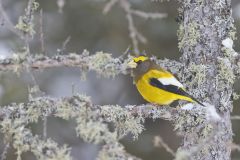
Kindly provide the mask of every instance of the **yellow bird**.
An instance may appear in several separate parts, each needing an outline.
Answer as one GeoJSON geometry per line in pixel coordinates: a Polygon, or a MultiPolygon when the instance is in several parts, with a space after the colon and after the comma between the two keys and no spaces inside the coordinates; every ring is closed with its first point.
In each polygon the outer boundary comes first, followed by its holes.
{"type": "Polygon", "coordinates": [[[169,72],[161,68],[154,62],[147,57],[145,56],[139,56],[134,58],[133,59],[133,60],[128,63],[128,67],[132,69],[134,81],[138,90],[144,99],[149,102],[152,103],[160,105],[168,105],[172,103],[173,101],[178,100],[183,100],[191,102],[195,102],[203,106],[205,106],[204,105],[192,96],[187,93],[184,88],[182,84],[169,72]]]}

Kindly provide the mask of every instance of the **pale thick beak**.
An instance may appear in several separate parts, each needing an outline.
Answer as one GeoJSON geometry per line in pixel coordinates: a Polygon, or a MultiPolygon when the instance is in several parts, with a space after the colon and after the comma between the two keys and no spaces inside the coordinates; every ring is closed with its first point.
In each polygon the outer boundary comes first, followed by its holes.
{"type": "Polygon", "coordinates": [[[136,68],[137,67],[137,63],[132,60],[133,61],[131,61],[126,65],[130,68],[136,68]]]}

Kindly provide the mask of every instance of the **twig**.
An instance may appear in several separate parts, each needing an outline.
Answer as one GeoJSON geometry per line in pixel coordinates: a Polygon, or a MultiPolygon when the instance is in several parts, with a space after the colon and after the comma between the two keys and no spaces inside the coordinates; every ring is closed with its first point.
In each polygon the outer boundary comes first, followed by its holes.
{"type": "Polygon", "coordinates": [[[28,24],[31,23],[31,22],[33,18],[33,12],[32,7],[35,0],[29,0],[28,3],[26,11],[27,20],[26,18],[28,24]]]}
{"type": "Polygon", "coordinates": [[[230,144],[232,151],[236,151],[240,152],[240,145],[233,143],[231,143],[231,146],[230,144]]]}
{"type": "Polygon", "coordinates": [[[138,31],[135,26],[134,23],[131,10],[131,4],[126,0],[120,0],[120,2],[121,6],[126,13],[126,16],[128,23],[129,34],[133,44],[134,51],[136,54],[140,54],[138,43],[139,40],[141,43],[145,43],[147,42],[146,38],[142,35],[138,31]]]}
{"type": "Polygon", "coordinates": [[[162,147],[169,153],[174,157],[175,157],[176,153],[169,147],[167,143],[166,144],[160,135],[156,136],[155,135],[153,142],[155,147],[162,147]]]}
{"type": "MultiPolygon", "coordinates": [[[[28,3],[28,5],[26,11],[26,17],[25,22],[27,25],[31,25],[33,18],[33,13],[32,6],[35,0],[29,0],[28,3]]],[[[25,43],[28,55],[29,53],[30,55],[30,43],[29,39],[31,38],[29,38],[31,35],[31,33],[29,33],[25,32],[25,43]]]]}
{"type": "Polygon", "coordinates": [[[231,120],[240,120],[240,116],[231,116],[231,120]]]}
{"type": "Polygon", "coordinates": [[[147,19],[151,18],[152,19],[160,19],[168,17],[167,16],[167,14],[165,13],[149,13],[138,10],[135,10],[131,9],[131,13],[142,18],[147,19]]]}
{"type": "Polygon", "coordinates": [[[63,7],[64,7],[66,2],[64,1],[66,0],[57,0],[58,10],[59,13],[63,13],[63,7]]]}
{"type": "Polygon", "coordinates": [[[15,28],[14,24],[13,24],[3,8],[2,4],[2,0],[0,0],[0,14],[1,14],[3,18],[6,23],[4,23],[8,26],[5,28],[7,28],[14,33],[19,37],[22,39],[23,39],[23,35],[20,31],[15,28]]]}
{"type": "Polygon", "coordinates": [[[105,6],[103,10],[103,14],[107,14],[112,8],[119,0],[109,0],[109,1],[105,6]]]}
{"type": "MultiPolygon", "coordinates": [[[[43,96],[44,94],[40,89],[40,88],[33,73],[33,69],[31,67],[29,70],[29,74],[31,78],[33,85],[33,87],[29,89],[30,93],[29,91],[29,100],[31,100],[36,98],[40,96],[43,96]]],[[[43,139],[46,140],[47,140],[47,116],[44,116],[43,119],[43,139]]]]}
{"type": "Polygon", "coordinates": [[[133,18],[132,18],[131,14],[128,13],[126,16],[128,21],[129,26],[128,27],[130,33],[130,37],[132,40],[134,51],[136,54],[140,54],[139,48],[138,44],[137,35],[138,32],[137,32],[133,22],[133,18]]]}
{"type": "Polygon", "coordinates": [[[168,15],[164,13],[149,13],[137,10],[132,9],[130,2],[127,0],[109,0],[109,1],[105,6],[102,13],[107,14],[118,1],[121,7],[124,11],[126,15],[126,18],[128,22],[129,38],[130,36],[133,45],[134,53],[136,54],[140,54],[139,46],[139,42],[142,43],[147,43],[147,39],[138,31],[134,23],[133,16],[134,15],[138,16],[142,18],[147,19],[151,18],[154,19],[160,18],[164,18],[168,15]]]}
{"type": "Polygon", "coordinates": [[[47,116],[44,116],[43,121],[43,139],[46,140],[47,140],[47,124],[48,120],[47,116]]]}
{"type": "Polygon", "coordinates": [[[3,151],[1,155],[1,160],[5,160],[7,157],[7,153],[10,146],[10,145],[9,141],[7,144],[5,144],[3,151]]]}
{"type": "Polygon", "coordinates": [[[73,96],[75,93],[75,88],[76,86],[73,82],[71,85],[71,90],[73,96]]]}
{"type": "Polygon", "coordinates": [[[45,54],[46,51],[45,50],[44,36],[43,27],[43,11],[41,8],[40,12],[40,16],[39,20],[40,26],[40,35],[41,49],[42,54],[45,54]]]}
{"type": "MultiPolygon", "coordinates": [[[[29,71],[29,73],[31,77],[31,79],[33,83],[33,87],[29,87],[29,100],[31,100],[44,95],[44,94],[40,89],[38,84],[37,83],[35,76],[33,75],[32,68],[29,71]]],[[[46,140],[47,140],[47,116],[44,116],[43,119],[43,139],[46,140]]]]}
{"type": "Polygon", "coordinates": [[[70,42],[71,38],[71,36],[68,36],[64,42],[63,41],[61,52],[64,52],[66,49],[67,44],[70,42]]]}

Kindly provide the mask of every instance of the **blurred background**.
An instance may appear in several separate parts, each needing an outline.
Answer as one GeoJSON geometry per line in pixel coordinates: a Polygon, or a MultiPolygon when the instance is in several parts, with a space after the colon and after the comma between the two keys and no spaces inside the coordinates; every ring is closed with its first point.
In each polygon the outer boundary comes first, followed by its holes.
{"type": "MultiPolygon", "coordinates": [[[[106,15],[102,13],[106,1],[102,0],[66,0],[63,7],[59,9],[59,0],[40,0],[40,8],[35,14],[36,33],[30,47],[31,53],[36,54],[41,53],[40,36],[40,9],[43,9],[43,28],[45,43],[46,54],[50,56],[57,54],[57,50],[61,49],[64,41],[70,37],[69,41],[63,53],[66,54],[73,52],[80,54],[84,49],[88,49],[92,55],[97,51],[101,51],[112,53],[114,57],[120,56],[131,44],[131,40],[129,37],[128,26],[125,14],[121,8],[117,5],[106,15]]],[[[40,88],[44,92],[48,95],[55,97],[69,96],[72,95],[72,85],[75,89],[75,92],[84,93],[92,98],[94,104],[118,104],[122,105],[131,104],[140,104],[145,102],[138,93],[129,76],[120,75],[114,79],[106,79],[97,77],[93,72],[88,73],[86,82],[81,80],[81,71],[76,68],[63,68],[47,69],[43,71],[38,71],[33,73],[40,88]]],[[[134,22],[137,28],[147,39],[148,43],[144,44],[140,44],[140,49],[145,51],[160,58],[178,59],[181,55],[178,50],[177,37],[176,35],[178,27],[176,20],[178,7],[176,1],[164,2],[162,3],[153,1],[139,0],[131,0],[132,8],[148,12],[156,12],[167,13],[168,17],[163,19],[147,20],[138,17],[134,17],[134,22]]],[[[180,138],[175,135],[172,125],[168,121],[148,119],[145,124],[146,130],[139,136],[138,140],[133,141],[130,135],[126,137],[122,141],[128,152],[145,160],[158,160],[160,159],[169,160],[173,159],[172,155],[166,152],[164,148],[158,147],[154,147],[153,142],[154,137],[160,135],[169,146],[175,151],[181,143],[180,138]]],[[[60,144],[67,144],[72,147],[72,156],[77,160],[94,160],[99,150],[100,146],[89,144],[76,137],[74,127],[75,123],[55,118],[48,118],[47,135],[60,144]]],[[[13,73],[0,73],[0,102],[1,106],[6,105],[12,102],[26,102],[28,98],[28,86],[33,83],[28,73],[24,73],[19,76],[13,73]]],[[[15,52],[19,52],[24,46],[23,42],[4,25],[4,20],[0,14],[0,59],[8,56],[15,52]]],[[[28,2],[27,0],[2,0],[3,7],[14,24],[18,22],[19,16],[23,15],[28,2]]],[[[240,31],[240,0],[232,0],[233,12],[238,38],[240,31]]],[[[239,121],[233,121],[234,139],[235,143],[240,144],[240,128],[239,121]]],[[[31,124],[34,133],[42,135],[42,124],[41,120],[38,124],[31,124]]],[[[234,109],[232,115],[240,115],[239,100],[234,102],[234,109]]],[[[10,149],[8,155],[8,159],[15,159],[14,150],[10,149]]],[[[25,153],[23,159],[27,160],[35,158],[29,153],[25,153]]],[[[240,50],[239,40],[235,40],[235,48],[236,52],[240,50]]],[[[240,154],[233,151],[233,159],[240,159],[240,154]]],[[[235,84],[236,91],[240,91],[239,79],[235,84]]],[[[0,149],[0,153],[2,153],[3,147],[1,142],[0,149]]]]}

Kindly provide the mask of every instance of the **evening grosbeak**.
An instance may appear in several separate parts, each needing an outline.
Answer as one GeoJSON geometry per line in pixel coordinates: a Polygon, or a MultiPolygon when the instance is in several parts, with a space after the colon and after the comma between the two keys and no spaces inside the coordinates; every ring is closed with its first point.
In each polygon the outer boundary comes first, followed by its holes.
{"type": "Polygon", "coordinates": [[[174,76],[174,75],[167,71],[161,68],[153,61],[146,56],[139,56],[134,58],[128,63],[128,67],[132,69],[132,70],[134,81],[138,90],[144,99],[149,102],[152,103],[160,105],[168,105],[172,103],[173,101],[178,100],[183,100],[191,102],[195,102],[203,106],[205,106],[204,105],[192,96],[188,94],[185,90],[183,86],[174,76]]]}

